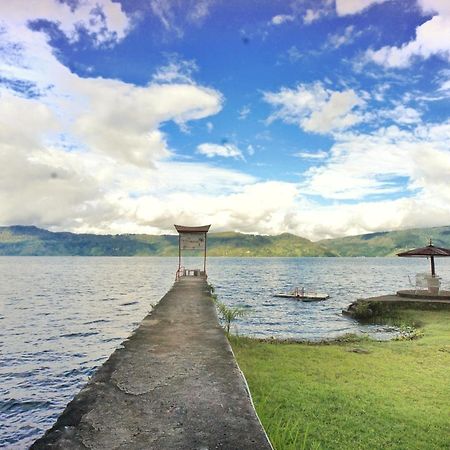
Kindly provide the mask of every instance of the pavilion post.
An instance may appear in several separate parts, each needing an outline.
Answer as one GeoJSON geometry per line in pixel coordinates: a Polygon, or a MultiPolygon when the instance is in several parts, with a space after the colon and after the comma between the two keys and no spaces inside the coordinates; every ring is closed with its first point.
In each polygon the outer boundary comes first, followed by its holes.
{"type": "Polygon", "coordinates": [[[178,274],[181,268],[181,236],[179,233],[178,240],[179,247],[178,270],[178,274]]]}
{"type": "Polygon", "coordinates": [[[431,261],[431,273],[432,277],[435,277],[436,276],[435,271],[435,265],[434,256],[432,256],[430,257],[431,261]]]}
{"type": "Polygon", "coordinates": [[[206,256],[207,240],[207,233],[205,232],[204,249],[204,269],[203,271],[206,277],[206,256]]]}

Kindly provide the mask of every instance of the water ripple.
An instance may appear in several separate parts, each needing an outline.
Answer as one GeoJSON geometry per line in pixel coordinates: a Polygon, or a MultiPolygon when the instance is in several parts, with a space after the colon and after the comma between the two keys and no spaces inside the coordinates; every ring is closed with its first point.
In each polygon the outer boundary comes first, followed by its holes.
{"type": "Polygon", "coordinates": [[[0,257],[0,300],[2,325],[1,329],[0,388],[0,447],[22,449],[26,448],[47,429],[51,426],[67,404],[93,373],[134,329],[165,293],[172,283],[176,258],[139,258],[0,257]]]}
{"type": "MultiPolygon", "coordinates": [[[[24,449],[50,427],[68,403],[93,373],[131,333],[172,284],[178,258],[0,257],[1,312],[0,343],[0,447],[24,449]]],[[[231,306],[245,306],[248,315],[234,323],[234,329],[241,335],[290,338],[305,340],[330,339],[349,332],[369,334],[387,340],[392,334],[391,327],[363,326],[340,313],[342,309],[359,297],[383,294],[407,286],[409,275],[426,270],[426,262],[420,260],[373,258],[356,259],[344,258],[210,258],[209,263],[209,280],[215,287],[220,300],[231,306]],[[305,303],[272,297],[275,292],[291,290],[299,285],[307,290],[319,290],[329,293],[331,298],[325,302],[305,303]]],[[[439,270],[444,279],[450,280],[450,261],[439,261],[439,270]]],[[[186,260],[186,267],[200,267],[201,261],[186,260]]]]}

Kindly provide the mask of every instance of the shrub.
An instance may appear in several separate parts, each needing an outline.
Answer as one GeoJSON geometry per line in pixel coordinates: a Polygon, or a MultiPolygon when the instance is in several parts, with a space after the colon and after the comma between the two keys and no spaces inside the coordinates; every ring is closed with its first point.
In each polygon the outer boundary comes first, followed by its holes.
{"type": "Polygon", "coordinates": [[[230,333],[230,328],[232,321],[238,318],[243,317],[248,313],[244,308],[240,307],[229,307],[217,299],[217,295],[213,294],[212,298],[217,308],[219,314],[221,318],[225,324],[224,326],[227,337],[229,337],[230,333]]]}

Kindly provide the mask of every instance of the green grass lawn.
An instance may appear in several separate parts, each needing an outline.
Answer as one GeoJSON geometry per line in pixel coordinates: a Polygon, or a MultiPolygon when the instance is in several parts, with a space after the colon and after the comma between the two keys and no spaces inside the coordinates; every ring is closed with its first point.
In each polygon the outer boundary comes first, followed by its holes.
{"type": "Polygon", "coordinates": [[[366,340],[327,344],[314,344],[264,342],[243,338],[230,338],[239,364],[248,381],[258,414],[276,450],[291,449],[368,449],[441,450],[450,449],[450,311],[418,311],[404,310],[399,313],[403,322],[420,324],[423,336],[417,340],[381,342],[366,340]]]}

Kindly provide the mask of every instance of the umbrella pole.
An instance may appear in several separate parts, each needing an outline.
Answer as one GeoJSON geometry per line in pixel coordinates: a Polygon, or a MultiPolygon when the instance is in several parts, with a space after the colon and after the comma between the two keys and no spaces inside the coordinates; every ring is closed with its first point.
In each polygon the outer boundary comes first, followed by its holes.
{"type": "Polygon", "coordinates": [[[431,261],[431,273],[432,277],[433,277],[437,276],[435,274],[435,267],[434,256],[432,256],[430,257],[431,261]]]}

